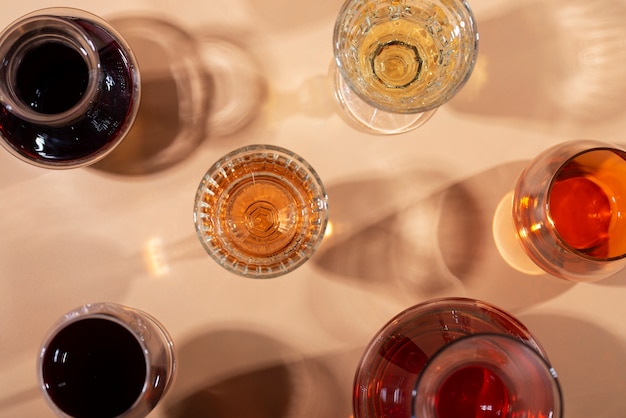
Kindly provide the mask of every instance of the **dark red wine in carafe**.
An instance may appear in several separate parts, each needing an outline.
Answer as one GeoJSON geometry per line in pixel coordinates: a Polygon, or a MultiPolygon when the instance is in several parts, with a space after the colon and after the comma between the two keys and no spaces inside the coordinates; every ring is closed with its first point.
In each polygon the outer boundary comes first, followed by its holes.
{"type": "Polygon", "coordinates": [[[139,97],[138,71],[128,48],[104,23],[97,20],[69,17],[44,16],[27,20],[22,26],[18,24],[0,40],[0,59],[7,63],[0,71],[0,84],[4,85],[0,110],[0,134],[4,141],[3,145],[16,156],[33,164],[50,168],[69,168],[93,163],[107,154],[123,139],[133,122],[137,109],[139,97]]]}
{"type": "Polygon", "coordinates": [[[25,55],[18,67],[15,82],[15,87],[18,97],[34,111],[46,114],[56,114],[64,112],[77,104],[87,89],[89,81],[89,72],[86,62],[78,51],[60,42],[45,42],[29,50],[25,55]]]}

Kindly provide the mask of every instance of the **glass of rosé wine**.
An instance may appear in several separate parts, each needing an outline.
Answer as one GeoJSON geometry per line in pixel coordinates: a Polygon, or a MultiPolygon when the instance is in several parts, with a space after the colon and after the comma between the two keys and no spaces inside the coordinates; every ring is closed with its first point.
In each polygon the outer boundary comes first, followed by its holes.
{"type": "Polygon", "coordinates": [[[505,311],[484,302],[463,298],[445,298],[432,300],[416,305],[396,315],[376,334],[362,356],[355,375],[353,407],[355,418],[467,418],[562,417],[562,396],[557,376],[540,344],[524,325],[505,311]]]}

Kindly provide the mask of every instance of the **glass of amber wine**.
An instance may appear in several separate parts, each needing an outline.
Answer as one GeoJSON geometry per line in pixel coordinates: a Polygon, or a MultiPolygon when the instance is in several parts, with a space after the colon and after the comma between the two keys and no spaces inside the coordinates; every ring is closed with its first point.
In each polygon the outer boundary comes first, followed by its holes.
{"type": "Polygon", "coordinates": [[[590,282],[605,278],[622,269],[626,263],[626,151],[614,145],[592,140],[577,140],[563,143],[547,149],[532,160],[519,177],[513,196],[513,222],[518,240],[526,254],[536,265],[546,272],[558,277],[575,281],[590,282]]]}
{"type": "Polygon", "coordinates": [[[207,171],[197,190],[194,208],[194,220],[197,234],[204,248],[212,258],[229,271],[249,278],[268,278],[280,276],[292,271],[307,261],[321,243],[328,221],[327,197],[323,184],[315,171],[304,159],[287,149],[270,145],[252,145],[234,150],[220,159],[207,171]]]}
{"type": "Polygon", "coordinates": [[[334,29],[334,56],[333,77],[336,97],[345,117],[357,126],[378,134],[392,134],[405,132],[420,126],[429,119],[437,108],[452,98],[467,81],[474,67],[478,48],[478,34],[472,11],[465,0],[347,0],[339,12],[334,29]]]}
{"type": "Polygon", "coordinates": [[[537,340],[521,322],[506,312],[488,303],[466,298],[445,298],[427,301],[409,308],[392,318],[374,337],[363,354],[355,374],[353,407],[355,418],[486,418],[545,417],[560,418],[562,414],[562,401],[560,385],[555,371],[549,362],[546,353],[537,340]]]}

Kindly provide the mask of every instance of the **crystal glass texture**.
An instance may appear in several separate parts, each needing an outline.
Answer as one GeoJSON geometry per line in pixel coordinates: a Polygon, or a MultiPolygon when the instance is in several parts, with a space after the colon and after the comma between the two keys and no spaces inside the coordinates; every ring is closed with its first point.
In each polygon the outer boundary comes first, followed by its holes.
{"type": "Polygon", "coordinates": [[[333,44],[338,76],[336,80],[336,95],[341,106],[358,123],[381,133],[395,133],[414,128],[428,119],[434,110],[452,98],[467,81],[474,67],[478,49],[478,34],[474,18],[467,2],[456,0],[347,0],[340,11],[335,24],[333,44]]]}
{"type": "Polygon", "coordinates": [[[269,145],[252,145],[235,150],[220,159],[207,171],[198,188],[194,208],[194,220],[198,236],[205,249],[212,258],[225,268],[240,275],[253,278],[268,278],[283,275],[299,267],[315,252],[324,235],[328,217],[326,192],[320,179],[312,167],[303,159],[287,149],[269,145]]]}

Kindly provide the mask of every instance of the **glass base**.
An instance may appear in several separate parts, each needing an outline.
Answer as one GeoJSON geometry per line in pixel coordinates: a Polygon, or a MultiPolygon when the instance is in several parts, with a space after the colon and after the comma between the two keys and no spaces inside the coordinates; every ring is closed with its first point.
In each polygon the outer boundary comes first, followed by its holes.
{"type": "Polygon", "coordinates": [[[529,275],[541,275],[546,273],[533,262],[528,256],[518,241],[514,228],[512,216],[513,190],[505,195],[498,205],[494,214],[492,229],[494,240],[499,253],[507,264],[516,270],[529,275]]]}
{"type": "Polygon", "coordinates": [[[389,135],[404,133],[410,131],[419,127],[428,121],[436,111],[436,108],[425,112],[408,114],[388,112],[377,108],[363,101],[346,83],[334,62],[331,68],[331,74],[335,97],[342,111],[340,115],[344,120],[358,129],[371,133],[389,135]]]}

